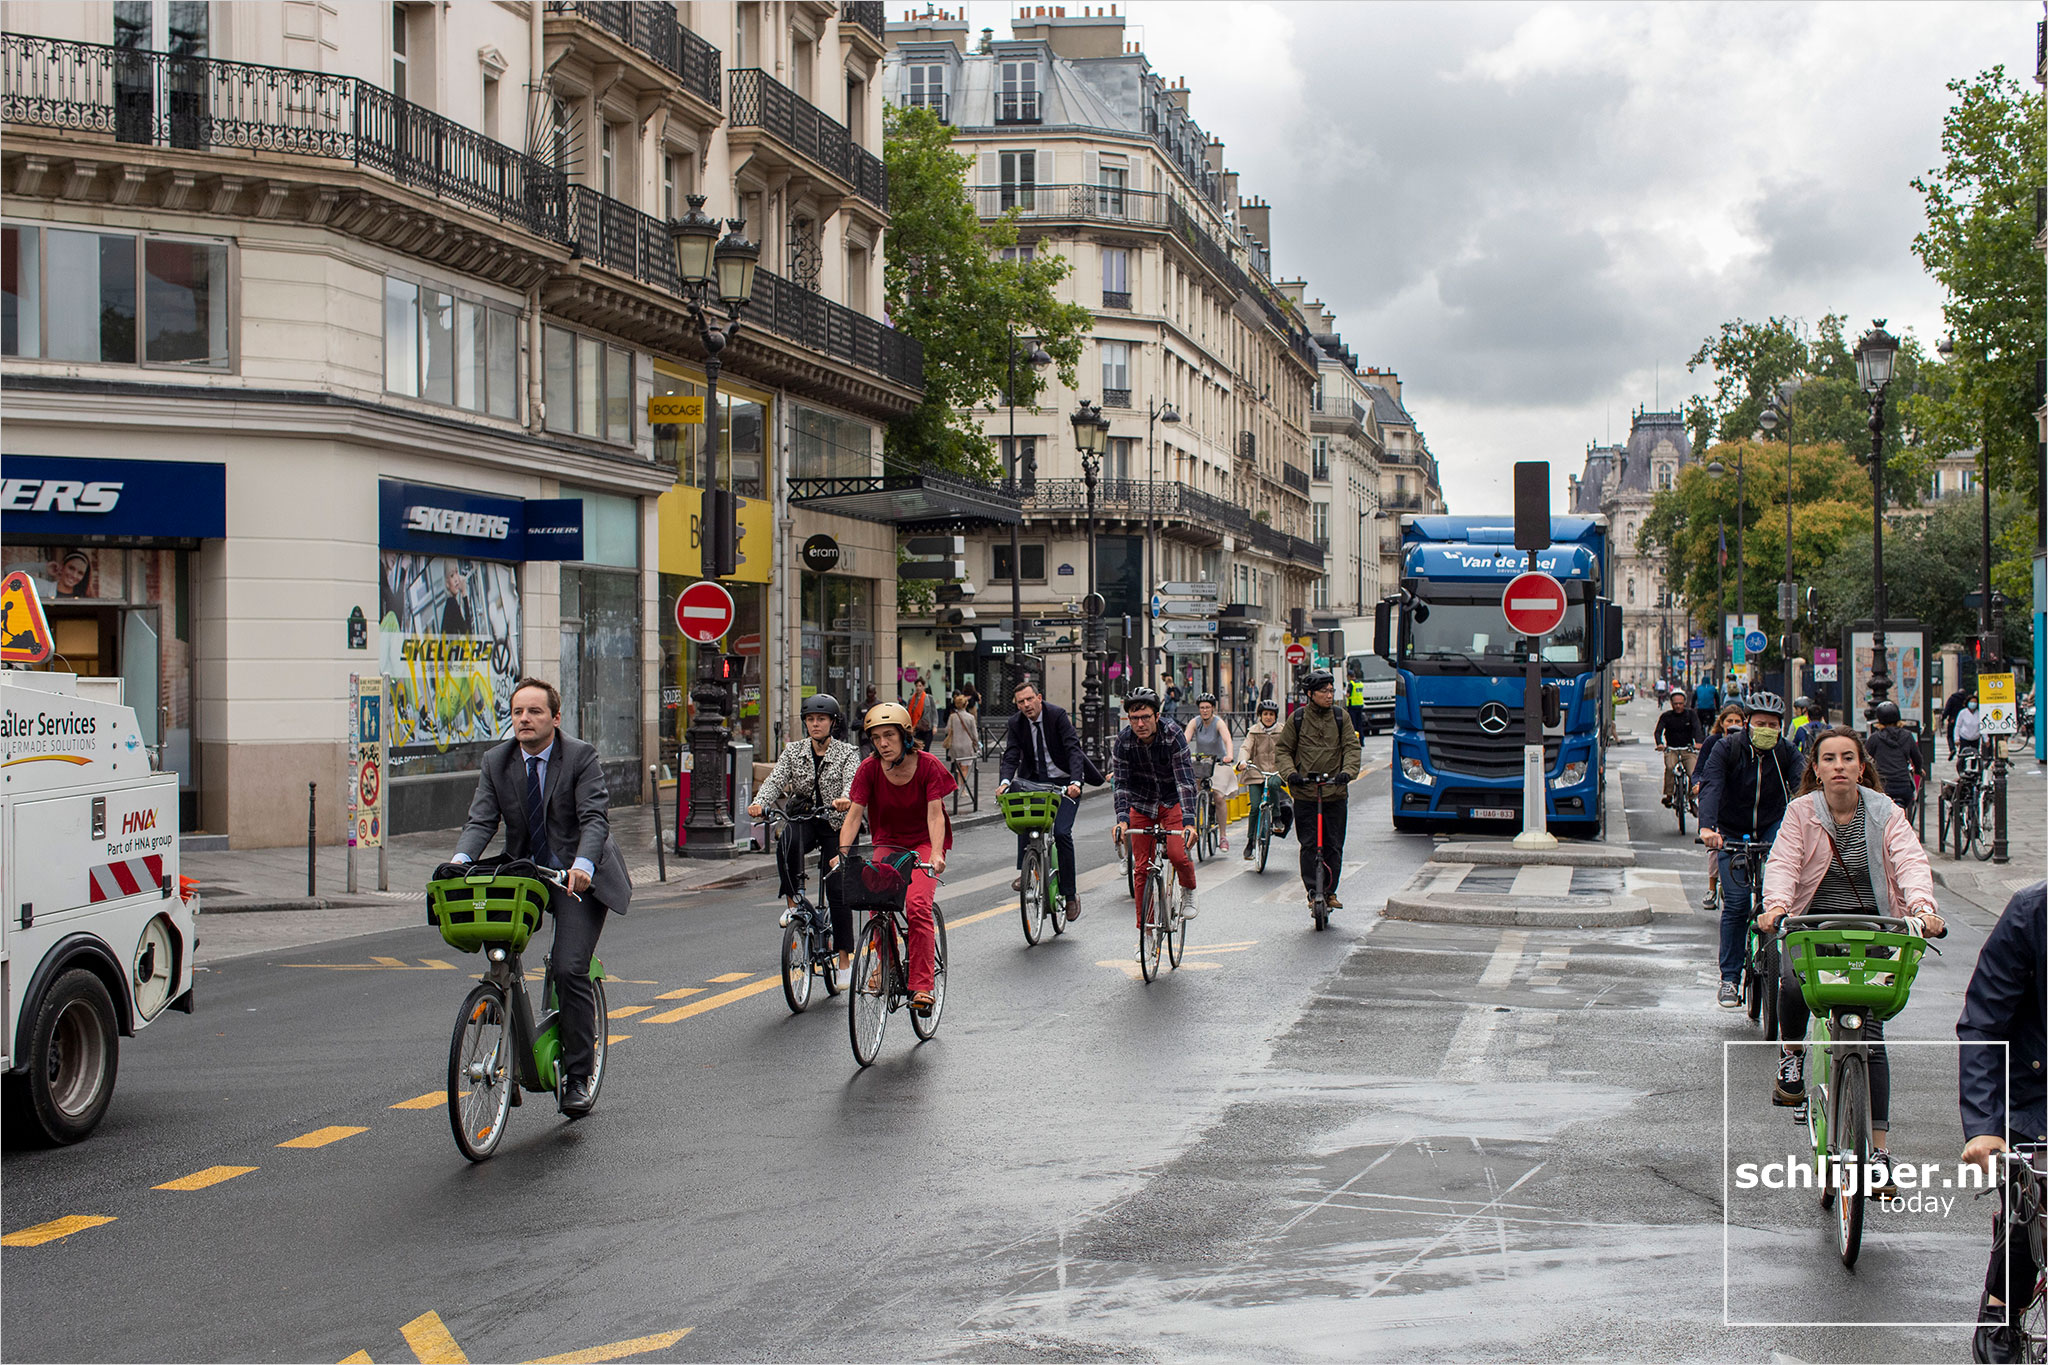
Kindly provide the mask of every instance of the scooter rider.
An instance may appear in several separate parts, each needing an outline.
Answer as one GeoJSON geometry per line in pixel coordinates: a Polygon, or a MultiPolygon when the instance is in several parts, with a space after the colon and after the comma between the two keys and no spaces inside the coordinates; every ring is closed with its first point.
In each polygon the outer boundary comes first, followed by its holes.
{"type": "MultiPolygon", "coordinates": [[[[1710,849],[1722,850],[1725,837],[1769,843],[1774,840],[1788,804],[1797,793],[1806,763],[1795,747],[1781,743],[1782,701],[1772,693],[1754,692],[1743,703],[1747,724],[1746,736],[1731,730],[1723,743],[1717,744],[1708,760],[1701,784],[1699,818],[1700,840],[1710,849]]],[[[1724,1009],[1741,1006],[1740,983],[1752,872],[1739,865],[1727,851],[1719,852],[1722,909],[1719,957],[1720,978],[1718,1002],[1724,1009]]]]}
{"type": "Polygon", "coordinates": [[[1279,766],[1294,803],[1296,836],[1301,845],[1300,868],[1306,895],[1315,895],[1318,828],[1320,835],[1324,890],[1330,910],[1342,908],[1335,894],[1342,867],[1350,783],[1360,774],[1361,742],[1347,712],[1336,706],[1335,678],[1328,669],[1317,669],[1307,674],[1302,685],[1309,704],[1295,710],[1282,727],[1276,747],[1279,766]],[[1338,782],[1304,782],[1308,774],[1337,774],[1338,782]]]}

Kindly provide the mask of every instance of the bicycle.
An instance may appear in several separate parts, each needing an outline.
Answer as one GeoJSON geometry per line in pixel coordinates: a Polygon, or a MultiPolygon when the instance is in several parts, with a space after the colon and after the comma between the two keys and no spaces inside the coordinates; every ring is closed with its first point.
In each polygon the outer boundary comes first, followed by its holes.
{"type": "MultiPolygon", "coordinates": [[[[1681,752],[1671,768],[1670,779],[1674,794],[1669,804],[1675,812],[1679,834],[1685,834],[1688,814],[1697,815],[1696,797],[1693,791],[1692,774],[1696,751],[1688,746],[1681,752]]],[[[1659,746],[1661,752],[1667,746],[1659,746]]]]}
{"type": "Polygon", "coordinates": [[[793,859],[787,844],[789,828],[815,818],[822,812],[800,809],[794,813],[770,807],[765,810],[778,867],[794,890],[794,904],[781,915],[781,981],[785,1000],[792,1013],[803,1013],[810,1003],[814,976],[822,978],[828,996],[836,996],[841,990],[836,955],[832,948],[829,910],[812,902],[806,894],[806,877],[801,856],[793,859]]]}
{"type": "MultiPolygon", "coordinates": [[[[1981,754],[1974,745],[1959,746],[1955,759],[1958,774],[1941,788],[1938,805],[1938,848],[1946,848],[1958,862],[1970,852],[1972,844],[1980,840],[1992,814],[1991,789],[1981,782],[1981,754]]],[[[1986,852],[1978,856],[1988,861],[1990,840],[1984,840],[1986,852]]]]}
{"type": "Polygon", "coordinates": [[[1065,794],[1060,789],[1013,789],[997,797],[1007,828],[1027,836],[1021,875],[1019,910],[1027,945],[1035,946],[1043,937],[1048,924],[1055,936],[1063,934],[1067,923],[1066,902],[1058,886],[1059,855],[1051,835],[1065,794]]]}
{"type": "MultiPolygon", "coordinates": [[[[1723,848],[1746,873],[1748,891],[1741,989],[1748,1019],[1761,1025],[1765,1040],[1779,1039],[1777,982],[1780,969],[1780,933],[1762,931],[1757,921],[1762,912],[1762,875],[1772,846],[1768,841],[1724,839],[1723,848]]],[[[1722,895],[1726,896],[1726,878],[1722,879],[1722,895]]]]}
{"type": "Polygon", "coordinates": [[[1845,1267],[1853,1267],[1859,1253],[1867,1195],[1864,1177],[1876,1148],[1871,1125],[1868,1022],[1893,1017],[1904,1007],[1928,942],[1908,931],[1903,917],[1803,915],[1782,920],[1783,942],[1811,1014],[1805,1042],[1806,1114],[1823,1209],[1836,1212],[1838,1254],[1845,1267]]]}
{"type": "MultiPolygon", "coordinates": [[[[841,893],[852,907],[869,912],[856,940],[850,986],[849,1033],[854,1056],[862,1069],[872,1065],[878,1055],[889,1015],[909,1004],[912,993],[908,984],[908,917],[905,901],[912,867],[932,872],[934,867],[907,850],[875,849],[867,860],[851,857],[842,860],[841,893]]],[[[944,915],[936,902],[932,908],[935,936],[933,1001],[928,1011],[911,1010],[911,1026],[920,1042],[930,1040],[938,1030],[946,996],[947,944],[944,915]]]]}
{"type": "MultiPolygon", "coordinates": [[[[520,953],[540,923],[553,886],[566,889],[566,875],[520,859],[435,878],[427,883],[430,916],[446,942],[460,952],[483,952],[488,966],[464,1001],[451,1039],[447,1075],[448,1112],[456,1145],[470,1162],[481,1162],[493,1155],[503,1136],[510,1107],[521,1105],[521,1092],[554,1092],[559,1106],[567,1078],[561,1067],[560,1010],[552,981],[547,986],[541,1012],[536,1016],[525,988],[520,953]]],[[[606,1072],[608,1018],[602,962],[593,957],[589,973],[595,996],[593,1102],[606,1072]]],[[[547,980],[548,957],[544,957],[542,979],[547,980]]]]}
{"type": "MultiPolygon", "coordinates": [[[[1321,932],[1327,928],[1330,913],[1329,890],[1324,884],[1327,873],[1324,856],[1323,803],[1318,799],[1316,817],[1315,886],[1309,897],[1309,907],[1315,930],[1321,932]]],[[[1340,773],[1305,774],[1299,779],[1303,785],[1330,784],[1339,783],[1342,779],[1340,773]]]]}
{"type": "Polygon", "coordinates": [[[1169,828],[1153,825],[1142,831],[1128,828],[1122,840],[1127,850],[1135,844],[1134,835],[1141,832],[1152,836],[1152,845],[1138,865],[1137,896],[1138,959],[1143,979],[1148,983],[1158,978],[1160,948],[1165,947],[1171,968],[1178,969],[1185,949],[1186,923],[1180,912],[1181,895],[1170,893],[1164,869],[1172,865],[1160,853],[1160,840],[1166,836],[1181,837],[1185,846],[1190,832],[1185,828],[1169,828]]]}
{"type": "Polygon", "coordinates": [[[1257,784],[1251,788],[1256,797],[1249,815],[1246,835],[1248,855],[1255,848],[1258,873],[1263,873],[1267,866],[1271,841],[1274,834],[1273,826],[1284,781],[1279,774],[1254,768],[1249,770],[1260,774],[1257,784]]]}
{"type": "MultiPolygon", "coordinates": [[[[2021,1360],[2038,1364],[2048,1360],[2048,1143],[2019,1144],[2012,1149],[1997,1153],[1995,1171],[1998,1178],[1991,1188],[1978,1192],[1978,1199],[1996,1191],[2001,1198],[2006,1236],[2026,1236],[2035,1268],[2035,1280],[2027,1307],[2013,1324],[2018,1329],[2022,1351],[2021,1360]]],[[[2006,1304],[2014,1303],[2016,1286],[2007,1285],[2006,1304]]]]}
{"type": "Polygon", "coordinates": [[[1193,848],[1198,861],[1207,861],[1215,849],[1216,835],[1214,824],[1212,785],[1216,756],[1198,753],[1194,758],[1195,781],[1197,796],[1196,810],[1193,814],[1194,832],[1193,848]]]}

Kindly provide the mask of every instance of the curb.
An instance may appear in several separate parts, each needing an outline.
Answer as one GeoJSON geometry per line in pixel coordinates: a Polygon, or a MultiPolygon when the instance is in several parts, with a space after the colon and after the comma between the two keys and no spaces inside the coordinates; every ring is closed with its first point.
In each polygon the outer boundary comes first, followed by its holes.
{"type": "Polygon", "coordinates": [[[1511,841],[1449,841],[1435,846],[1430,862],[1502,866],[1539,865],[1604,868],[1632,867],[1637,863],[1633,850],[1563,845],[1554,849],[1524,849],[1515,847],[1511,841]]]}
{"type": "Polygon", "coordinates": [[[1489,927],[1515,927],[1556,929],[1626,927],[1651,923],[1652,913],[1647,900],[1628,895],[1509,901],[1498,898],[1452,894],[1390,895],[1381,917],[1412,922],[1455,924],[1489,927]]]}
{"type": "MultiPolygon", "coordinates": [[[[334,909],[363,909],[399,906],[411,900],[412,896],[368,898],[359,896],[282,898],[229,897],[218,900],[207,898],[202,893],[201,908],[202,917],[220,914],[303,911],[334,909]]],[[[417,897],[424,903],[424,890],[417,897]]]]}

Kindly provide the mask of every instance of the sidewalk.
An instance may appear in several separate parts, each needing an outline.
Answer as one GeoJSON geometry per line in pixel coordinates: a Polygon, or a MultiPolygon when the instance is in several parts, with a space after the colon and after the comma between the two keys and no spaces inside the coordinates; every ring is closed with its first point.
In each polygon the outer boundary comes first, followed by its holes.
{"type": "MultiPolygon", "coordinates": [[[[1935,844],[1936,803],[1929,793],[1927,850],[1937,884],[1996,916],[2014,893],[2048,875],[2048,773],[2027,748],[2014,755],[2009,748],[2007,784],[2008,863],[1979,862],[1973,855],[1958,862],[1935,844]]],[[[1945,757],[1945,746],[1937,739],[1937,757],[1930,779],[1933,791],[1955,775],[1955,767],[1945,757]]]]}

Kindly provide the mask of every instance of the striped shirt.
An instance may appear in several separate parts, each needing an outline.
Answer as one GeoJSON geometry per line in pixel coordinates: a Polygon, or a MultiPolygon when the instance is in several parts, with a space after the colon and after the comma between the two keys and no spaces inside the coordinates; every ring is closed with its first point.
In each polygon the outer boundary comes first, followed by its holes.
{"type": "Polygon", "coordinates": [[[1835,845],[1840,855],[1839,863],[1832,858],[1806,913],[1813,914],[1875,914],[1877,902],[1872,890],[1868,850],[1865,842],[1863,814],[1864,799],[1859,789],[1857,807],[1846,824],[1834,821],[1832,812],[1823,804],[1822,811],[1831,826],[1835,845]]]}

